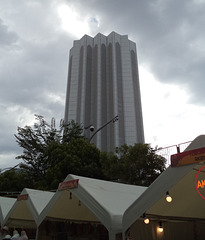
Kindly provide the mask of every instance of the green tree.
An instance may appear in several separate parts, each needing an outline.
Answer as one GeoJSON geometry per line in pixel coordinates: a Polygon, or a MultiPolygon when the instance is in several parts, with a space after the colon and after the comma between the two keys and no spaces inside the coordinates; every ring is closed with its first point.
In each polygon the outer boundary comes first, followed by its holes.
{"type": "Polygon", "coordinates": [[[18,133],[15,135],[18,145],[23,148],[23,154],[22,154],[16,158],[24,160],[20,167],[30,178],[29,184],[34,188],[43,189],[49,189],[56,188],[61,180],[62,182],[69,173],[98,178],[101,176],[100,153],[98,149],[87,141],[82,134],[83,132],[82,126],[72,121],[67,124],[61,124],[59,129],[56,129],[54,119],[52,119],[51,124],[47,123],[42,116],[36,116],[37,123],[36,121],[33,128],[29,126],[25,126],[24,128],[18,127],[18,133]]]}
{"type": "Polygon", "coordinates": [[[27,180],[24,171],[20,170],[16,171],[18,170],[11,169],[4,172],[0,173],[0,196],[5,195],[7,196],[8,194],[11,195],[15,194],[15,196],[19,194],[17,193],[20,193],[24,187],[24,185],[27,180]]]}
{"type": "Polygon", "coordinates": [[[123,145],[121,147],[117,148],[114,154],[110,154],[104,157],[104,162],[101,162],[103,170],[103,174],[105,175],[107,179],[111,180],[118,181],[125,183],[145,186],[149,186],[165,169],[165,165],[166,161],[162,156],[156,154],[156,150],[152,149],[149,144],[144,144],[138,143],[133,146],[123,145]]]}
{"type": "Polygon", "coordinates": [[[57,143],[52,143],[48,148],[48,158],[51,164],[51,166],[48,170],[45,177],[45,186],[50,185],[50,189],[54,189],[58,186],[59,182],[63,181],[69,172],[70,173],[86,177],[97,178],[102,178],[102,174],[100,160],[100,152],[94,145],[89,143],[87,140],[80,138],[73,138],[69,143],[65,143],[61,144],[57,143]]]}

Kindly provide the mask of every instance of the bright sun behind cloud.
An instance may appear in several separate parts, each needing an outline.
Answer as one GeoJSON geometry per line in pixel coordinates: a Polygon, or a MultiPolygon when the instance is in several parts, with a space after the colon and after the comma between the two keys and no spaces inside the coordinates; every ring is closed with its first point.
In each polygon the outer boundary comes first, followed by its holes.
{"type": "Polygon", "coordinates": [[[79,15],[73,8],[63,4],[58,7],[58,14],[61,20],[62,26],[63,29],[78,38],[80,38],[86,34],[90,34],[91,30],[91,27],[93,27],[93,23],[95,23],[96,27],[100,26],[98,20],[94,17],[84,17],[79,15]]]}

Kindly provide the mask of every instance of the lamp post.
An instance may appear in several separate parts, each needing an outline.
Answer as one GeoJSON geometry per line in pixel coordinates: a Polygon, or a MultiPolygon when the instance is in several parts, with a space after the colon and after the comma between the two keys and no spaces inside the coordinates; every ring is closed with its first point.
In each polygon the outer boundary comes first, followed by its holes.
{"type": "MultiPolygon", "coordinates": [[[[119,118],[117,114],[116,116],[102,126],[93,133],[89,140],[90,143],[92,139],[100,130],[101,130],[105,127],[112,122],[114,123],[114,122],[118,121],[119,118]]],[[[90,125],[84,128],[85,129],[91,128],[90,129],[90,131],[93,132],[94,131],[94,127],[93,124],[90,124],[90,125]]]]}

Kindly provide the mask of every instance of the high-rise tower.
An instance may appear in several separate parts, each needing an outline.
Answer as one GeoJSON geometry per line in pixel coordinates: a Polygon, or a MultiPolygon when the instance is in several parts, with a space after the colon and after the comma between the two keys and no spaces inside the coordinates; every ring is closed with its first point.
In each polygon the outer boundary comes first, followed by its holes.
{"type": "MultiPolygon", "coordinates": [[[[114,151],[115,147],[125,144],[132,145],[135,143],[144,143],[144,135],[142,115],[141,100],[139,83],[136,44],[128,39],[128,35],[121,35],[113,32],[107,36],[98,33],[94,38],[86,35],[79,40],[75,41],[70,53],[68,74],[65,113],[65,122],[72,120],[83,124],[84,128],[92,123],[96,130],[112,119],[114,117],[118,115],[120,119],[115,123],[110,123],[93,137],[92,140],[101,151],[114,151]]],[[[86,130],[84,135],[89,138],[93,134],[86,130]]]]}

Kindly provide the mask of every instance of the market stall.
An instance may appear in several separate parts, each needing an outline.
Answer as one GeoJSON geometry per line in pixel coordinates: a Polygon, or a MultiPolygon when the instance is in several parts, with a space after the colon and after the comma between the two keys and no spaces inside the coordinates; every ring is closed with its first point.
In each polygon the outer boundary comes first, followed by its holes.
{"type": "Polygon", "coordinates": [[[6,216],[16,201],[16,199],[15,198],[1,197],[0,198],[0,226],[3,227],[4,225],[4,221],[6,216]]]}
{"type": "Polygon", "coordinates": [[[155,181],[125,212],[123,219],[123,226],[124,238],[134,237],[145,240],[148,239],[202,239],[205,234],[205,196],[203,185],[205,178],[205,171],[201,171],[201,169],[205,168],[205,148],[205,136],[203,135],[196,138],[188,147],[183,154],[178,156],[182,158],[173,163],[173,166],[168,167],[155,181]],[[143,222],[145,218],[149,218],[149,225],[143,222]],[[197,180],[199,171],[201,179],[197,180]],[[200,186],[201,182],[201,188],[197,190],[198,184],[200,186]],[[168,194],[170,198],[166,200],[168,194]]]}
{"type": "Polygon", "coordinates": [[[31,189],[29,189],[25,188],[18,197],[17,199],[6,215],[4,221],[3,220],[4,225],[6,225],[11,229],[18,229],[20,233],[21,232],[24,228],[27,232],[30,238],[35,238],[36,231],[37,227],[37,220],[39,215],[54,194],[54,193],[50,192],[31,189]]]}
{"type": "Polygon", "coordinates": [[[40,215],[37,223],[40,224],[38,240],[45,239],[79,239],[115,239],[122,231],[122,217],[125,211],[146,189],[145,187],[123,184],[83,177],[69,174],[66,178],[63,183],[59,184],[58,190],[40,215]]]}

